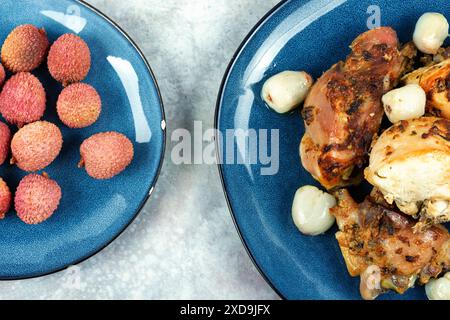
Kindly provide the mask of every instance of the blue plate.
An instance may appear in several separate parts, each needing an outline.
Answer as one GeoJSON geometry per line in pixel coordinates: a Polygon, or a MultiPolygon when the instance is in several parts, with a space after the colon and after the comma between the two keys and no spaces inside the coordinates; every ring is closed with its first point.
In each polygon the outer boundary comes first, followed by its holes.
{"type": "MultiPolygon", "coordinates": [[[[228,203],[243,242],[256,265],[272,286],[284,299],[360,299],[359,288],[359,279],[350,277],[334,236],[336,229],[331,230],[325,235],[317,237],[305,237],[296,229],[291,218],[291,205],[296,190],[303,185],[318,185],[302,167],[299,158],[299,144],[304,132],[304,126],[298,111],[285,115],[279,115],[267,108],[260,97],[262,85],[268,77],[285,70],[306,70],[317,78],[339,60],[343,59],[350,53],[349,46],[353,39],[373,25],[379,12],[382,25],[394,27],[403,42],[411,41],[416,21],[424,12],[435,11],[445,13],[450,12],[450,3],[446,1],[424,1],[420,0],[404,1],[338,0],[298,1],[293,0],[280,3],[253,29],[234,57],[225,76],[219,96],[216,114],[216,126],[223,135],[218,136],[219,159],[226,163],[227,155],[239,154],[240,148],[236,139],[225,139],[227,129],[279,129],[280,153],[279,172],[273,176],[261,174],[261,169],[268,166],[259,164],[247,165],[224,164],[219,166],[228,203]]],[[[384,295],[379,299],[426,299],[423,288],[410,289],[404,296],[391,293],[384,295]]]]}
{"type": "MultiPolygon", "coordinates": [[[[47,108],[44,119],[56,123],[62,130],[64,142],[61,154],[45,171],[61,185],[63,195],[59,208],[52,217],[43,224],[32,226],[22,223],[12,211],[0,223],[0,279],[30,278],[54,272],[79,262],[95,254],[116,238],[134,219],[153,190],[162,162],[165,143],[165,125],[163,107],[156,81],[143,55],[129,37],[114,23],[95,9],[80,1],[58,0],[40,0],[18,1],[3,1],[0,10],[4,18],[0,20],[0,40],[2,44],[10,31],[18,25],[28,23],[45,28],[51,43],[64,33],[76,33],[86,41],[91,50],[92,66],[88,76],[84,81],[94,86],[102,97],[103,111],[97,123],[86,129],[70,130],[60,122],[55,112],[56,98],[63,87],[51,78],[45,65],[32,72],[41,79],[47,93],[47,108]],[[79,158],[79,146],[84,139],[95,133],[110,130],[122,132],[134,142],[135,157],[131,165],[121,174],[108,181],[98,181],[89,177],[84,170],[76,169],[79,158]]],[[[3,164],[0,173],[14,191],[25,173],[15,167],[3,164]]]]}

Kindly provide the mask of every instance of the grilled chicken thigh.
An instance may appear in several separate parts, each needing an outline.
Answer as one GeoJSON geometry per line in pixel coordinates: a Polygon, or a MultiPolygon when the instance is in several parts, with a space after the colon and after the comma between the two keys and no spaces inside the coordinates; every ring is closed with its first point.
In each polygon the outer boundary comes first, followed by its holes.
{"type": "Polygon", "coordinates": [[[394,290],[399,293],[403,293],[415,284],[416,280],[421,284],[427,283],[431,278],[435,278],[450,268],[450,236],[446,228],[440,225],[436,225],[422,232],[414,232],[415,221],[410,217],[402,214],[393,206],[385,202],[383,196],[375,189],[369,197],[361,204],[357,204],[345,189],[337,190],[338,205],[331,209],[331,213],[335,216],[340,230],[336,235],[340,247],[351,276],[361,276],[361,293],[364,299],[372,299],[387,290],[394,290]]]}
{"type": "Polygon", "coordinates": [[[383,27],[365,32],[353,41],[351,46],[352,52],[345,62],[340,62],[335,65],[318,80],[311,90],[306,100],[302,113],[306,128],[306,132],[302,140],[300,150],[303,166],[327,189],[353,184],[367,160],[367,155],[372,139],[379,129],[383,115],[383,108],[381,102],[382,95],[394,87],[404,72],[410,65],[411,58],[415,56],[416,50],[412,44],[408,44],[400,52],[398,39],[394,29],[383,27]]]}

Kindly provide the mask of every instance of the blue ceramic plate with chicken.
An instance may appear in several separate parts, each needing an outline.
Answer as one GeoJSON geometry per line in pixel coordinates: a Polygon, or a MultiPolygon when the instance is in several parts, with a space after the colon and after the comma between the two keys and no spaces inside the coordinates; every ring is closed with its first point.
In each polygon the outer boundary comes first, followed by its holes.
{"type": "MultiPolygon", "coordinates": [[[[58,271],[92,256],[113,241],[135,218],[153,190],[158,176],[163,157],[165,141],[165,125],[163,107],[156,81],[144,56],[128,36],[114,23],[95,9],[80,1],[59,0],[8,1],[2,1],[1,11],[4,18],[0,22],[0,38],[2,43],[14,28],[23,24],[31,24],[45,29],[51,44],[64,33],[76,34],[86,41],[91,51],[91,68],[84,82],[95,87],[102,99],[102,111],[97,122],[85,129],[69,129],[58,118],[56,111],[56,101],[63,87],[51,78],[45,63],[32,72],[40,79],[46,91],[47,103],[43,119],[54,123],[61,129],[64,141],[61,153],[53,163],[43,170],[60,185],[62,192],[61,202],[56,212],[44,223],[36,225],[25,225],[16,215],[13,208],[0,223],[0,279],[18,279],[38,276],[58,271]],[[109,180],[95,180],[88,176],[85,170],[76,168],[80,158],[79,150],[81,142],[97,132],[116,131],[124,134],[132,141],[134,148],[134,158],[131,164],[120,174],[109,180]]],[[[14,166],[5,163],[0,170],[0,174],[9,185],[13,193],[22,177],[27,174],[14,166]]]]}
{"type": "MultiPolygon", "coordinates": [[[[294,225],[291,215],[292,202],[297,188],[307,185],[321,186],[300,163],[299,146],[306,129],[299,110],[281,115],[268,108],[261,97],[261,90],[266,80],[277,73],[287,70],[305,70],[317,79],[337,62],[346,58],[350,53],[349,46],[356,37],[377,25],[393,27],[401,43],[411,42],[417,19],[426,12],[450,13],[450,4],[446,1],[376,1],[337,0],[329,1],[315,0],[311,1],[291,0],[280,3],[254,28],[235,55],[224,78],[218,101],[216,113],[216,126],[220,132],[217,136],[221,174],[228,203],[242,240],[254,262],[266,279],[281,296],[288,299],[360,299],[359,278],[350,276],[335,236],[336,226],[323,235],[315,237],[302,235],[294,225]],[[236,128],[248,133],[244,139],[236,138],[236,128]],[[254,140],[258,146],[257,152],[251,152],[254,140]]],[[[383,295],[378,299],[426,299],[423,287],[418,286],[401,295],[390,292],[383,295]]],[[[369,189],[367,185],[354,188],[360,201],[369,189]]]]}

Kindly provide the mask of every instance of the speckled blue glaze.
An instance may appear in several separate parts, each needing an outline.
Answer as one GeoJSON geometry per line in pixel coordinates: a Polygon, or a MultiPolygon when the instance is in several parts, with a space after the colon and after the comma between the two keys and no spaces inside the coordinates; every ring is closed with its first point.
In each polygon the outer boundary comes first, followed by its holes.
{"type": "MultiPolygon", "coordinates": [[[[298,147],[305,128],[298,111],[285,115],[279,115],[267,108],[260,97],[261,86],[268,77],[285,70],[306,70],[317,78],[332,65],[349,53],[349,45],[356,36],[367,30],[367,8],[375,3],[369,0],[329,1],[311,1],[294,0],[284,2],[274,9],[251,33],[235,56],[225,77],[222,90],[219,95],[216,125],[222,131],[235,128],[280,129],[280,170],[276,176],[261,176],[260,171],[261,165],[251,165],[248,170],[245,165],[221,165],[220,169],[228,202],[242,239],[255,263],[268,281],[280,295],[288,299],[360,299],[359,288],[359,279],[350,277],[334,236],[336,228],[319,237],[308,237],[301,234],[294,225],[291,216],[291,205],[296,189],[307,184],[318,185],[300,164],[298,147]]],[[[450,5],[449,1],[413,1],[375,1],[381,7],[381,25],[394,27],[403,42],[411,40],[415,24],[420,15],[428,11],[437,11],[448,15],[450,5]]],[[[426,299],[423,288],[414,288],[402,296],[391,293],[384,295],[379,299],[426,299]]],[[[355,191],[361,196],[368,190],[366,185],[355,191]]],[[[226,157],[225,149],[222,156],[226,157]]]]}
{"type": "MultiPolygon", "coordinates": [[[[64,33],[77,32],[90,46],[92,58],[92,66],[88,76],[84,81],[94,86],[102,97],[103,108],[100,118],[94,125],[86,129],[72,130],[64,126],[56,116],[55,105],[62,86],[52,79],[44,65],[33,72],[43,83],[47,93],[47,108],[44,119],[54,122],[61,128],[64,138],[63,149],[57,160],[44,170],[61,185],[63,195],[59,208],[49,220],[37,226],[30,226],[21,222],[12,210],[0,224],[0,279],[11,279],[33,277],[57,271],[88,258],[106,246],[125,229],[137,214],[149,195],[150,190],[155,184],[163,156],[165,135],[162,125],[164,115],[157,85],[145,60],[127,36],[100,14],[80,2],[65,0],[38,0],[16,1],[8,0],[1,3],[0,40],[2,44],[10,30],[18,25],[27,23],[46,28],[51,43],[64,33]],[[84,139],[95,133],[112,130],[122,132],[134,142],[135,157],[131,165],[121,174],[108,181],[98,181],[89,177],[84,170],[76,168],[79,161],[79,146],[84,139]],[[118,57],[126,71],[120,75],[128,79],[124,85],[109,60],[108,56],[118,57]],[[136,88],[130,87],[134,80],[136,88]],[[132,108],[136,114],[133,118],[132,108]]],[[[25,173],[15,167],[5,164],[0,168],[0,174],[14,191],[25,173]]]]}

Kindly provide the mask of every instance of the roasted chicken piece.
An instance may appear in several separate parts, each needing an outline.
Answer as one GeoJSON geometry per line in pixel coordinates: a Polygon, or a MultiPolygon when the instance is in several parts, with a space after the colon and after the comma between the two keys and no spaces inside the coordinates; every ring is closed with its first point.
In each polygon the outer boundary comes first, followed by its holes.
{"type": "Polygon", "coordinates": [[[351,276],[361,276],[361,293],[364,299],[374,299],[380,294],[388,290],[394,290],[399,293],[403,293],[417,282],[425,285],[431,278],[435,278],[450,269],[450,236],[446,228],[440,225],[436,225],[422,232],[414,232],[415,221],[410,217],[398,212],[394,207],[386,203],[376,190],[362,204],[357,204],[344,188],[336,192],[338,201],[337,206],[331,209],[331,213],[335,216],[340,230],[336,236],[349,272],[351,276]]]}
{"type": "Polygon", "coordinates": [[[420,62],[421,61],[423,65],[427,67],[441,62],[445,60],[450,58],[450,47],[448,48],[444,48],[442,47],[438,50],[437,54],[433,55],[427,54],[420,58],[420,62]]]}
{"type": "Polygon", "coordinates": [[[361,179],[360,170],[366,162],[368,152],[372,139],[379,129],[384,112],[381,102],[382,95],[394,87],[402,75],[410,66],[411,58],[416,55],[415,47],[411,44],[406,45],[400,52],[398,39],[395,30],[387,27],[382,27],[364,33],[354,40],[351,46],[352,52],[345,62],[340,62],[335,65],[318,80],[311,90],[305,102],[302,112],[302,116],[305,122],[306,130],[300,148],[302,164],[325,188],[330,189],[359,182],[357,176],[361,179]]]}
{"type": "Polygon", "coordinates": [[[407,84],[418,84],[423,88],[427,95],[427,112],[432,115],[445,118],[450,120],[450,59],[447,57],[448,53],[444,51],[443,55],[448,58],[442,61],[442,62],[418,69],[406,75],[402,80],[407,84]]]}
{"type": "Polygon", "coordinates": [[[371,184],[381,191],[389,205],[395,203],[401,211],[416,218],[420,216],[420,222],[415,229],[423,229],[432,224],[450,221],[450,120],[432,117],[422,117],[422,118],[399,122],[384,132],[374,144],[371,152],[369,166],[365,171],[365,177],[371,184]]]}

